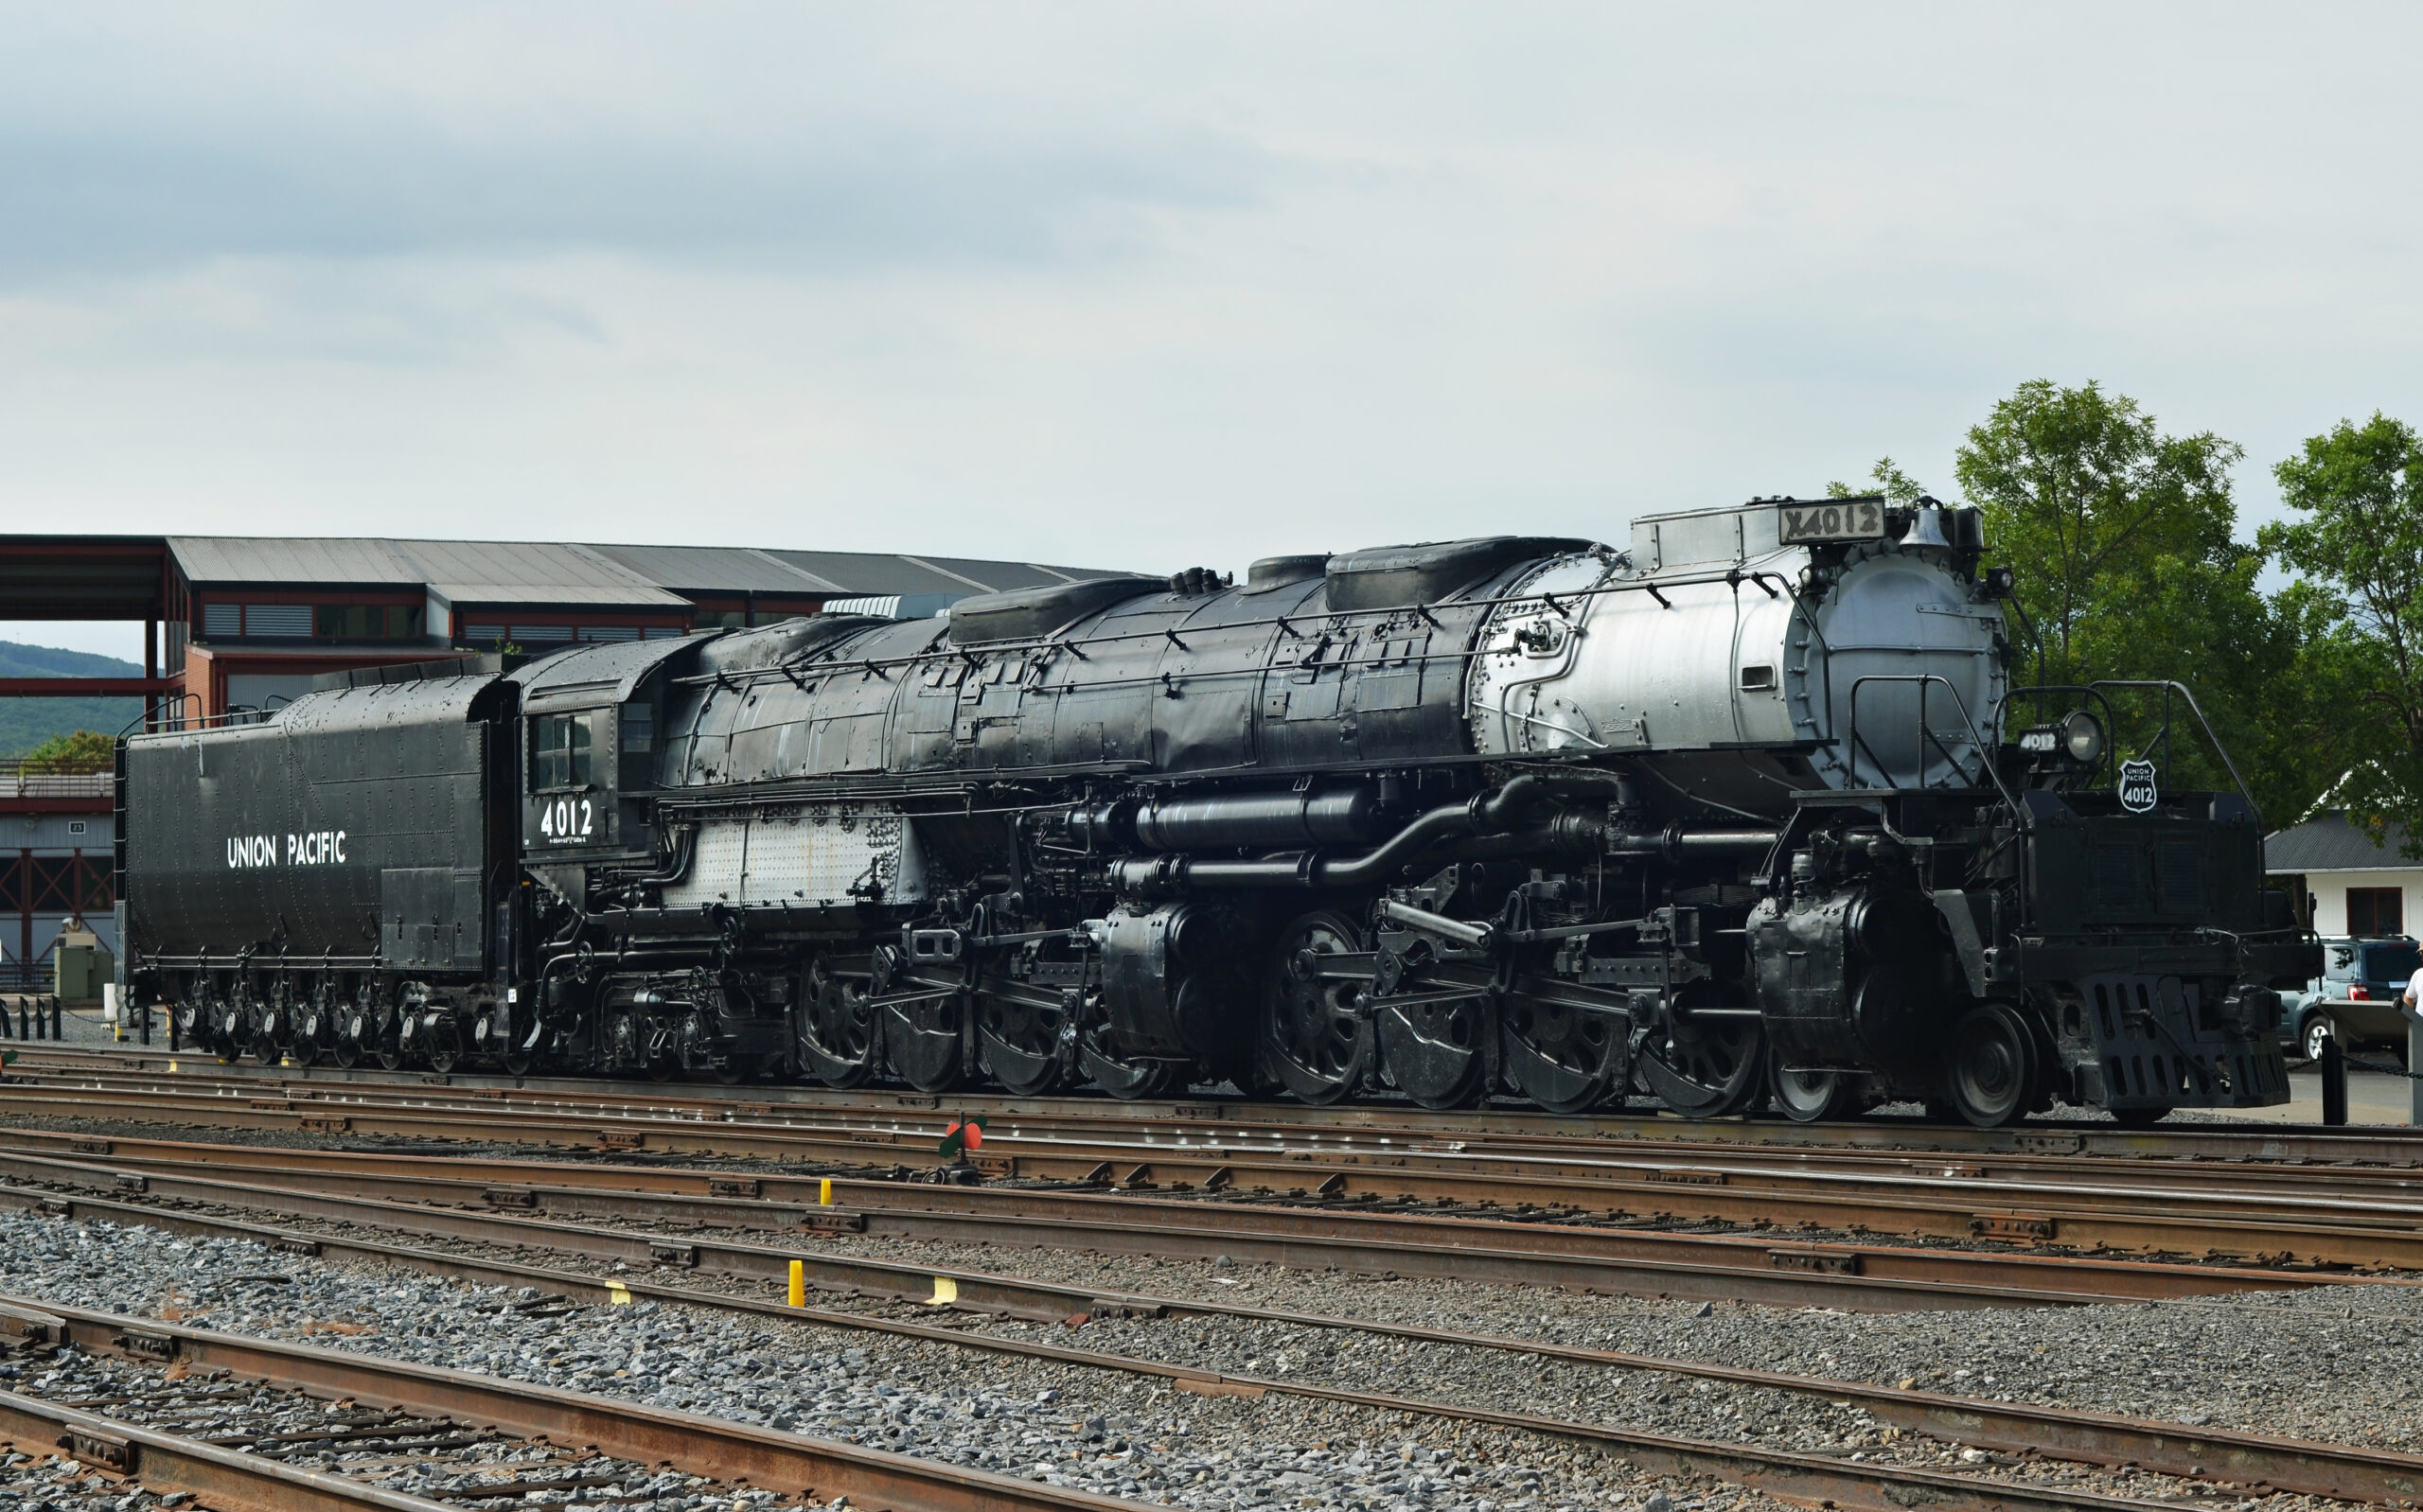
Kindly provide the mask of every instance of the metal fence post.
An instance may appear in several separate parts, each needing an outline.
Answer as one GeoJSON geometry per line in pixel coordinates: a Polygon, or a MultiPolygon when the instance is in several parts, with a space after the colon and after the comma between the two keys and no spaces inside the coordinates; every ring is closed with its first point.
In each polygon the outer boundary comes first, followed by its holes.
{"type": "Polygon", "coordinates": [[[2346,1066],[2344,1051],[2338,1037],[2334,1034],[2326,1040],[2320,1062],[2322,1088],[2322,1123],[2330,1126],[2342,1126],[2348,1122],[2346,1066]]]}

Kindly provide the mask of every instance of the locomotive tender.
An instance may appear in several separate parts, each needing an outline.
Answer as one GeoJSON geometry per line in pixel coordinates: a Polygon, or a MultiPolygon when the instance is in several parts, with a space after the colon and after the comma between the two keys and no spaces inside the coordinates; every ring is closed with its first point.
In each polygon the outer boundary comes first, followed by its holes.
{"type": "Polygon", "coordinates": [[[2240,792],[2171,791],[2151,763],[2117,760],[2109,688],[2061,694],[2075,711],[2006,745],[2007,571],[1982,571],[1977,514],[1869,499],[1770,501],[1639,519],[1625,552],[1583,540],[1498,537],[1255,562],[1247,579],[1110,577],[961,601],[943,620],[814,617],[747,630],[344,674],[259,720],[135,736],[121,745],[119,862],[136,990],[218,1054],[454,1067],[900,1081],[930,1093],[982,1082],[1025,1095],[1092,1086],[1129,1099],[1212,1081],[1318,1102],[1394,1092],[1433,1108],[1505,1094],[1570,1113],[1643,1091],[1692,1117],[1774,1104],[1804,1120],[1906,1099],[1990,1127],[2063,1101],[2147,1120],[2177,1108],[2285,1101],[2274,982],[2304,977],[2308,951],[2261,882],[2260,819],[2240,792]]]}

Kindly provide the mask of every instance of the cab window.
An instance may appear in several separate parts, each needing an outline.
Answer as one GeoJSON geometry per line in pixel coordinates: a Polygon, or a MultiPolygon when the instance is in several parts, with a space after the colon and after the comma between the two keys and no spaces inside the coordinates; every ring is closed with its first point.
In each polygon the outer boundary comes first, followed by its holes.
{"type": "Polygon", "coordinates": [[[592,716],[586,713],[537,717],[533,722],[531,778],[533,791],[558,790],[590,786],[592,780],[592,716]]]}

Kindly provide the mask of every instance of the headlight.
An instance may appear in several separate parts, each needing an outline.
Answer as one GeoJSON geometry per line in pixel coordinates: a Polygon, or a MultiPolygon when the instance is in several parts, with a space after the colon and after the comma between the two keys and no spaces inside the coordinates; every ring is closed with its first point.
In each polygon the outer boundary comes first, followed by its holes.
{"type": "Polygon", "coordinates": [[[2091,765],[2099,760],[2106,748],[2106,734],[2098,720],[2085,710],[2072,712],[2060,724],[2062,748],[2071,760],[2082,765],[2091,765]]]}

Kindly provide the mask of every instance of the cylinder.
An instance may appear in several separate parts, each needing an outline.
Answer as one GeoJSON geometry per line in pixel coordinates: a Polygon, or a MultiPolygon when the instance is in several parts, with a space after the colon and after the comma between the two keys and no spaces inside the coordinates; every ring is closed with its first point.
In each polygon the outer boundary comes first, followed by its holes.
{"type": "Polygon", "coordinates": [[[1194,795],[1157,795],[1133,803],[1122,800],[1070,810],[1068,822],[1073,834],[1105,849],[1134,845],[1173,852],[1247,848],[1273,848],[1367,843],[1380,829],[1381,801],[1371,786],[1359,785],[1324,790],[1194,795]]]}
{"type": "Polygon", "coordinates": [[[1137,838],[1146,846],[1167,850],[1353,843],[1368,839],[1375,827],[1378,801],[1368,787],[1357,786],[1319,792],[1250,793],[1180,797],[1156,796],[1140,806],[1133,820],[1137,838]]]}

